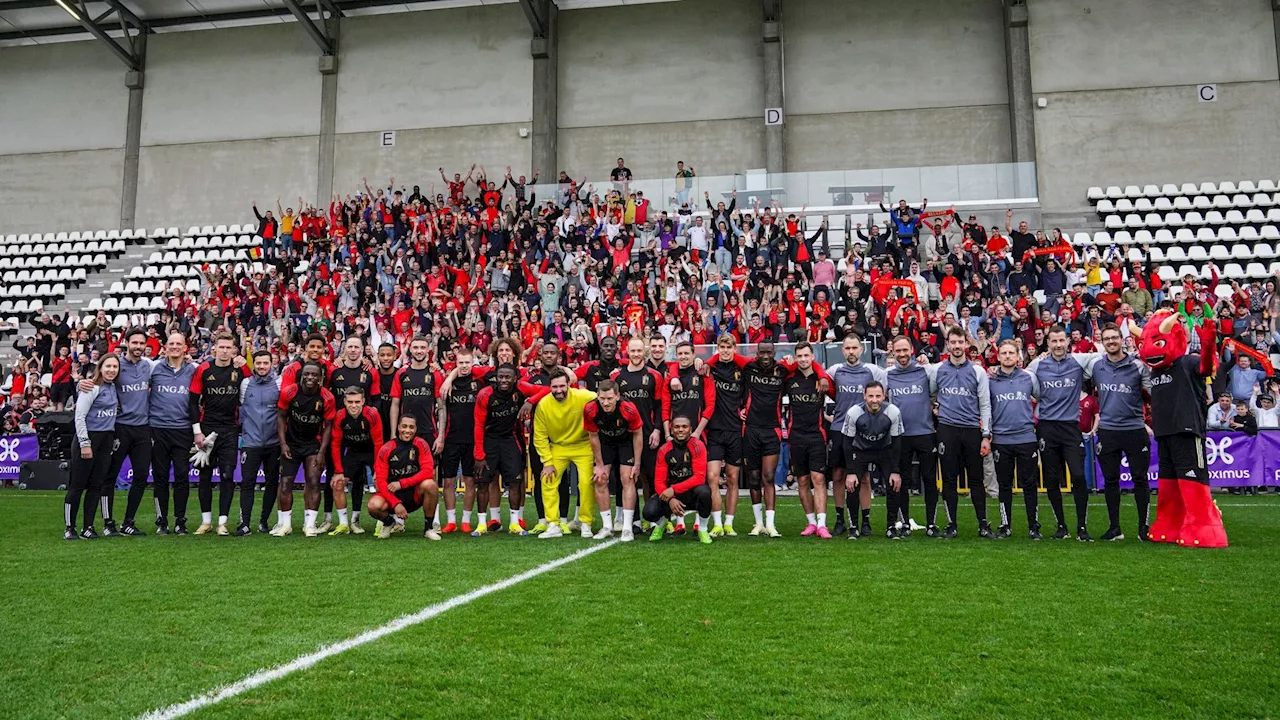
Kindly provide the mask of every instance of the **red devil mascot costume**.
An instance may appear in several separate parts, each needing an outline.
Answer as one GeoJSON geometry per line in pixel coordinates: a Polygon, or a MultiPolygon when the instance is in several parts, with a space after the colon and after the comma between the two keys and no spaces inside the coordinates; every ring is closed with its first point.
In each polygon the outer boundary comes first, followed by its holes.
{"type": "Polygon", "coordinates": [[[1188,354],[1188,330],[1177,314],[1168,310],[1161,310],[1144,326],[1139,351],[1140,359],[1151,368],[1151,410],[1153,431],[1158,445],[1158,485],[1157,516],[1149,531],[1148,540],[1188,546],[1214,548],[1226,547],[1228,543],[1220,512],[1211,496],[1204,449],[1206,430],[1206,380],[1216,372],[1216,333],[1211,322],[1200,328],[1201,354],[1188,354]]]}

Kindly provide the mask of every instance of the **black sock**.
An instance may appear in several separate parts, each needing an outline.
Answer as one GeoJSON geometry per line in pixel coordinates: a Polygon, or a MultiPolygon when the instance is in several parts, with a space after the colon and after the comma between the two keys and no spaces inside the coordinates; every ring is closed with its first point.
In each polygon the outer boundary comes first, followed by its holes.
{"type": "Polygon", "coordinates": [[[1109,528],[1115,528],[1120,526],[1120,515],[1121,495],[1118,480],[1114,483],[1106,483],[1104,491],[1109,521],[1109,528]]]}
{"type": "Polygon", "coordinates": [[[1148,518],[1150,491],[1149,487],[1135,487],[1134,494],[1135,501],[1137,508],[1138,519],[1140,527],[1147,527],[1148,523],[1148,518]]]}
{"type": "Polygon", "coordinates": [[[870,524],[871,513],[869,508],[861,509],[861,521],[863,525],[870,524]]]}
{"type": "Polygon", "coordinates": [[[836,507],[835,512],[837,523],[841,524],[845,524],[845,507],[836,507]]]}

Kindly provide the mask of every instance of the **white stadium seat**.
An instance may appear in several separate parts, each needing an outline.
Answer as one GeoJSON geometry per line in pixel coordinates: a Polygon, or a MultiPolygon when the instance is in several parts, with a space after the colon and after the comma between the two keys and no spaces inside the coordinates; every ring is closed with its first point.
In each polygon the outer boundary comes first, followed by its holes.
{"type": "Polygon", "coordinates": [[[1161,196],[1161,190],[1159,186],[1152,184],[1143,186],[1143,195],[1153,199],[1161,196]]]}
{"type": "Polygon", "coordinates": [[[1245,224],[1245,217],[1244,213],[1236,209],[1225,212],[1225,221],[1227,225],[1237,226],[1245,224]]]}
{"type": "Polygon", "coordinates": [[[1260,235],[1257,229],[1251,226],[1245,226],[1240,229],[1238,234],[1241,241],[1250,242],[1250,243],[1258,241],[1260,239],[1260,235]]]}
{"type": "Polygon", "coordinates": [[[1127,259],[1131,262],[1144,262],[1145,257],[1141,249],[1135,247],[1128,250],[1127,259]]]}
{"type": "MultiPolygon", "coordinates": [[[[1245,273],[1243,267],[1237,263],[1228,263],[1223,267],[1222,276],[1228,279],[1240,280],[1245,278],[1245,273]]],[[[1230,288],[1227,288],[1229,295],[1230,293],[1230,288]]]]}
{"type": "Polygon", "coordinates": [[[1266,225],[1259,229],[1260,236],[1263,240],[1274,241],[1280,240],[1280,228],[1274,225],[1266,225]]]}
{"type": "Polygon", "coordinates": [[[1179,246],[1175,246],[1170,248],[1167,254],[1167,262],[1177,262],[1179,263],[1186,262],[1188,258],[1185,249],[1179,246]]]}
{"type": "Polygon", "coordinates": [[[1230,259],[1230,253],[1226,246],[1220,245],[1213,245],[1208,250],[1208,257],[1216,262],[1230,259]]]}
{"type": "Polygon", "coordinates": [[[1105,218],[1104,225],[1108,230],[1116,230],[1124,228],[1125,226],[1124,220],[1118,215],[1110,215],[1105,218]]]}
{"type": "Polygon", "coordinates": [[[1205,214],[1205,224],[1211,226],[1220,226],[1226,224],[1226,220],[1222,213],[1216,210],[1212,210],[1205,214]]]}
{"type": "Polygon", "coordinates": [[[1165,262],[1165,255],[1163,250],[1158,247],[1151,247],[1149,253],[1150,260],[1154,262],[1165,262]]]}
{"type": "Polygon", "coordinates": [[[1194,209],[1193,203],[1190,198],[1184,196],[1176,197],[1173,202],[1174,209],[1180,212],[1188,211],[1194,209]]]}
{"type": "Polygon", "coordinates": [[[1159,268],[1158,273],[1159,277],[1166,283],[1175,282],[1178,276],[1174,268],[1166,265],[1159,268]]]}
{"type": "Polygon", "coordinates": [[[1135,206],[1131,199],[1123,198],[1115,201],[1115,208],[1117,213],[1124,215],[1134,212],[1135,206]]]}
{"type": "Polygon", "coordinates": [[[1271,195],[1264,193],[1256,193],[1252,199],[1253,205],[1258,208],[1269,208],[1275,205],[1275,203],[1271,195]]]}
{"type": "Polygon", "coordinates": [[[1212,196],[1218,194],[1218,189],[1215,183],[1211,182],[1203,182],[1199,185],[1198,194],[1203,195],[1212,196]]]}
{"type": "Polygon", "coordinates": [[[1100,187],[1090,187],[1087,192],[1087,196],[1090,201],[1096,202],[1106,197],[1105,191],[1100,187]]]}
{"type": "Polygon", "coordinates": [[[1079,246],[1081,245],[1086,246],[1092,244],[1091,236],[1086,232],[1076,232],[1072,237],[1072,243],[1079,246]]]}
{"type": "Polygon", "coordinates": [[[1213,197],[1213,208],[1217,210],[1223,211],[1231,209],[1233,206],[1231,198],[1226,195],[1218,195],[1213,197]]]}
{"type": "Polygon", "coordinates": [[[1180,196],[1183,194],[1178,185],[1169,183],[1171,184],[1164,184],[1161,189],[1161,195],[1172,198],[1180,196]]]}
{"type": "Polygon", "coordinates": [[[1167,198],[1161,197],[1154,200],[1154,209],[1157,211],[1166,213],[1174,210],[1173,202],[1167,198]]]}
{"type": "Polygon", "coordinates": [[[1225,242],[1235,242],[1238,238],[1234,229],[1230,227],[1224,226],[1217,229],[1217,240],[1225,242]]]}
{"type": "Polygon", "coordinates": [[[1252,225],[1261,225],[1266,223],[1267,219],[1266,213],[1264,213],[1260,208],[1254,208],[1249,210],[1245,217],[1245,222],[1252,225]]]}
{"type": "Polygon", "coordinates": [[[1163,216],[1157,213],[1150,213],[1145,216],[1143,221],[1146,227],[1151,228],[1165,227],[1165,221],[1163,216]]]}
{"type": "Polygon", "coordinates": [[[1201,227],[1196,234],[1196,242],[1201,243],[1209,244],[1217,241],[1217,235],[1214,229],[1207,227],[1201,227]]]}
{"type": "Polygon", "coordinates": [[[1132,230],[1144,227],[1144,222],[1142,217],[1136,214],[1130,214],[1125,217],[1124,223],[1124,227],[1132,230]]]}
{"type": "Polygon", "coordinates": [[[1154,234],[1154,239],[1156,243],[1167,244],[1171,244],[1175,242],[1175,238],[1172,231],[1165,229],[1159,229],[1154,234]]]}
{"type": "Polygon", "coordinates": [[[1230,256],[1234,260],[1245,261],[1252,260],[1254,255],[1249,245],[1242,243],[1237,243],[1231,247],[1230,256]]]}
{"type": "Polygon", "coordinates": [[[1253,246],[1254,257],[1258,259],[1274,259],[1276,256],[1273,246],[1266,243],[1258,243],[1253,246]]]}
{"type": "Polygon", "coordinates": [[[1142,189],[1136,185],[1125,186],[1124,193],[1127,198],[1134,199],[1142,197],[1143,193],[1142,189]]]}
{"type": "Polygon", "coordinates": [[[1243,194],[1236,194],[1231,200],[1233,206],[1238,209],[1246,209],[1252,207],[1254,203],[1249,195],[1243,194]]]}
{"type": "Polygon", "coordinates": [[[1145,229],[1143,230],[1139,230],[1134,233],[1132,243],[1138,245],[1148,245],[1154,243],[1155,241],[1151,231],[1145,229]]]}
{"type": "Polygon", "coordinates": [[[1230,181],[1225,181],[1219,185],[1218,192],[1222,194],[1229,195],[1235,194],[1238,191],[1236,185],[1230,181]]]}
{"type": "Polygon", "coordinates": [[[1188,260],[1191,262],[1205,262],[1210,259],[1206,248],[1201,245],[1196,245],[1188,249],[1188,260]]]}
{"type": "Polygon", "coordinates": [[[1166,227],[1176,228],[1185,227],[1186,222],[1180,213],[1176,212],[1171,212],[1165,215],[1165,223],[1166,227]]]}
{"type": "Polygon", "coordinates": [[[1245,271],[1246,276],[1252,279],[1260,279],[1268,276],[1267,267],[1261,263],[1258,263],[1249,263],[1246,268],[1245,271]]]}
{"type": "Polygon", "coordinates": [[[1115,204],[1110,199],[1103,199],[1097,203],[1096,210],[1099,215],[1109,215],[1116,212],[1115,204]]]}
{"type": "Polygon", "coordinates": [[[1111,233],[1104,231],[1098,231],[1093,234],[1093,244],[1104,247],[1111,245],[1111,233]]]}
{"type": "Polygon", "coordinates": [[[1125,197],[1124,191],[1118,186],[1109,186],[1106,190],[1106,195],[1108,199],[1115,200],[1125,197]]]}
{"type": "Polygon", "coordinates": [[[1143,197],[1137,199],[1134,203],[1134,209],[1140,213],[1148,213],[1154,211],[1154,205],[1150,199],[1143,197]]]}

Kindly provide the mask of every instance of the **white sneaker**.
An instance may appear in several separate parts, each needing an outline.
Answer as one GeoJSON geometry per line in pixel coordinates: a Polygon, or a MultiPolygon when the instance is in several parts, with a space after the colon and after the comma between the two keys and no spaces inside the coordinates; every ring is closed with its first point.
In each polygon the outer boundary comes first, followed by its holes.
{"type": "Polygon", "coordinates": [[[560,538],[565,536],[558,523],[554,524],[549,524],[547,529],[538,535],[539,539],[560,538]]]}
{"type": "Polygon", "coordinates": [[[594,534],[591,538],[598,540],[602,540],[611,538],[613,534],[613,529],[608,529],[603,528],[594,534]]]}
{"type": "Polygon", "coordinates": [[[755,524],[752,529],[748,534],[750,536],[758,536],[765,533],[765,529],[763,525],[755,524]]]}
{"type": "Polygon", "coordinates": [[[364,534],[366,531],[362,528],[358,522],[353,521],[350,525],[350,533],[355,535],[364,534]]]}
{"type": "Polygon", "coordinates": [[[634,533],[630,527],[623,527],[620,538],[621,542],[632,542],[634,539],[634,533]]]}
{"type": "Polygon", "coordinates": [[[390,525],[379,522],[376,527],[375,532],[375,539],[388,539],[392,533],[392,526],[390,525]]]}
{"type": "MultiPolygon", "coordinates": [[[[575,519],[568,523],[568,527],[571,532],[580,530],[582,526],[579,520],[575,519]]],[[[589,535],[585,535],[582,537],[589,537],[589,535]]]]}
{"type": "Polygon", "coordinates": [[[394,519],[391,523],[391,533],[401,533],[405,532],[405,527],[404,523],[400,522],[395,522],[394,519]]]}
{"type": "Polygon", "coordinates": [[[229,536],[230,533],[226,524],[222,523],[217,526],[216,531],[216,535],[221,536],[229,536]]]}
{"type": "Polygon", "coordinates": [[[927,529],[927,528],[916,523],[912,517],[908,519],[909,526],[912,531],[918,531],[927,529]]]}
{"type": "Polygon", "coordinates": [[[304,526],[303,533],[305,537],[316,537],[321,534],[322,531],[314,526],[304,526]]]}
{"type": "Polygon", "coordinates": [[[765,529],[765,533],[768,537],[773,538],[778,538],[782,537],[781,533],[773,526],[767,526],[765,529]]]}
{"type": "Polygon", "coordinates": [[[429,529],[424,532],[424,538],[429,540],[436,541],[441,540],[441,536],[439,532],[434,529],[429,529]]]}
{"type": "Polygon", "coordinates": [[[580,524],[580,529],[581,537],[585,539],[592,539],[593,535],[591,525],[587,524],[580,524]]]}
{"type": "Polygon", "coordinates": [[[277,537],[283,537],[292,534],[293,530],[291,525],[282,524],[278,524],[269,531],[269,535],[277,537]]]}
{"type": "Polygon", "coordinates": [[[333,529],[333,525],[331,520],[325,520],[317,529],[316,527],[316,532],[319,534],[327,533],[333,529]]]}

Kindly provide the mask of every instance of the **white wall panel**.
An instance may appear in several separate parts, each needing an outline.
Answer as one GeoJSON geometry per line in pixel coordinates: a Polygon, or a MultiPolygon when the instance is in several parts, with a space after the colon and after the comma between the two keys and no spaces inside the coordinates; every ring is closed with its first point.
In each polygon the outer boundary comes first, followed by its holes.
{"type": "Polygon", "coordinates": [[[128,92],[124,84],[126,67],[98,41],[0,49],[0,155],[124,147],[128,92]]]}
{"type": "Polygon", "coordinates": [[[88,151],[18,155],[0,155],[0,234],[118,228],[120,214],[123,150],[88,151]]]}

